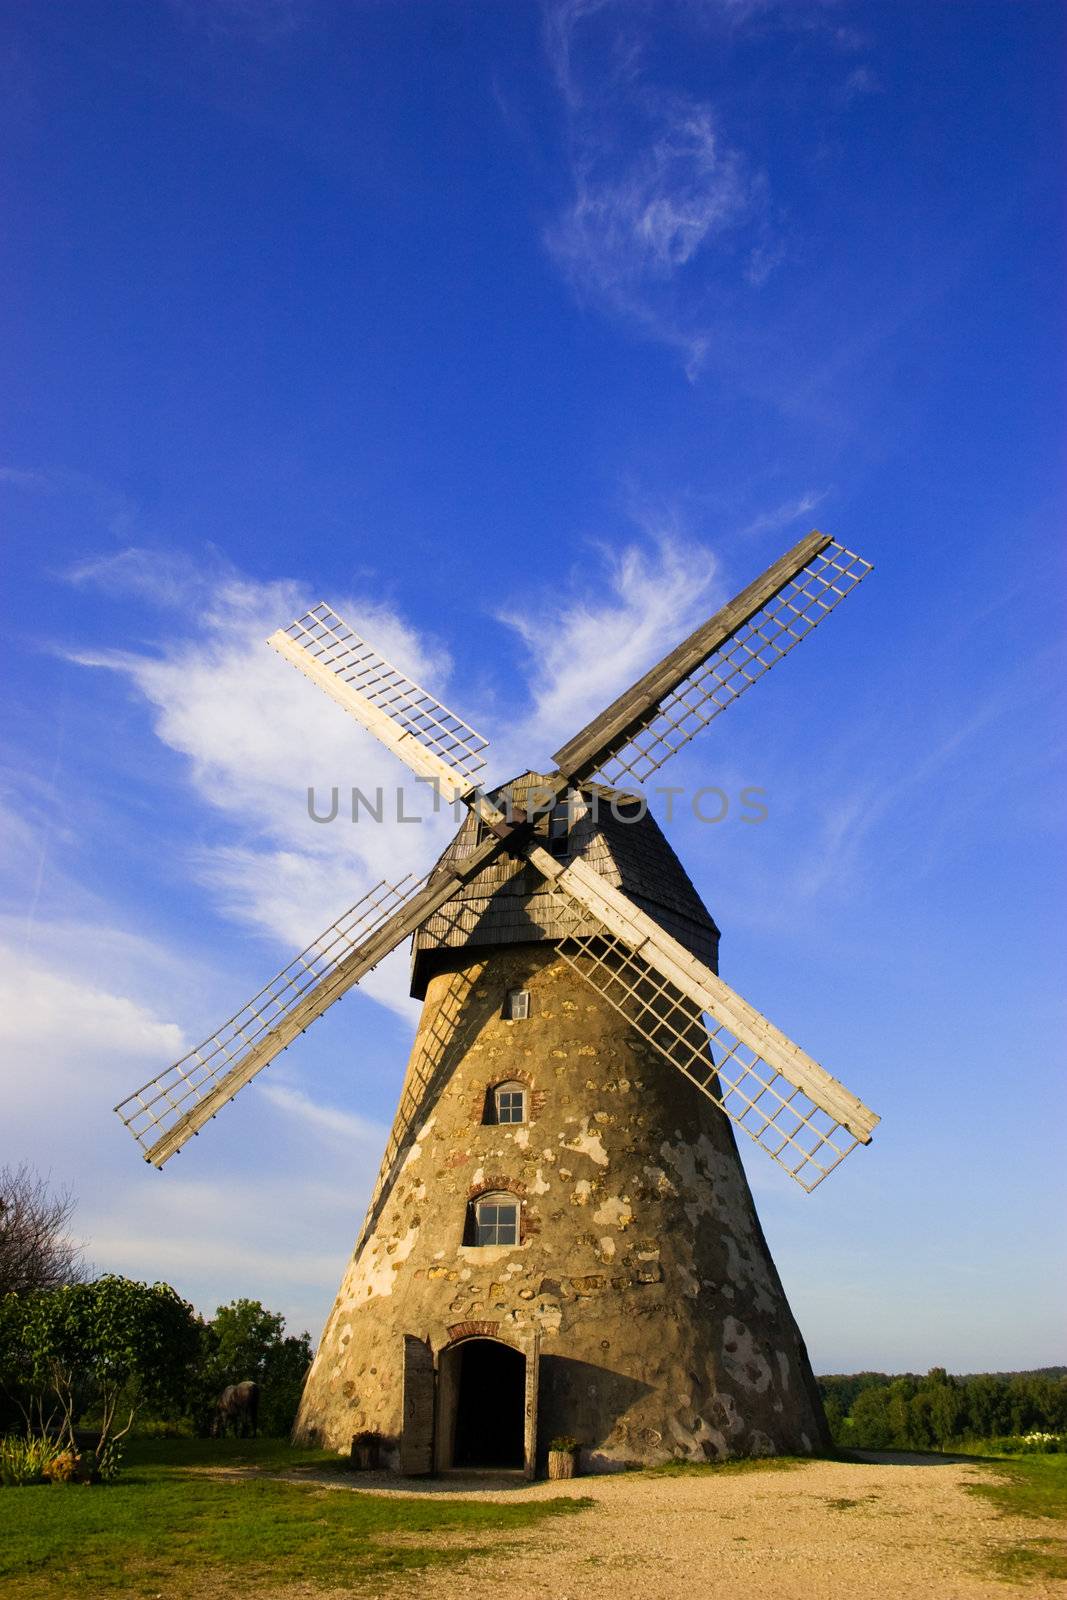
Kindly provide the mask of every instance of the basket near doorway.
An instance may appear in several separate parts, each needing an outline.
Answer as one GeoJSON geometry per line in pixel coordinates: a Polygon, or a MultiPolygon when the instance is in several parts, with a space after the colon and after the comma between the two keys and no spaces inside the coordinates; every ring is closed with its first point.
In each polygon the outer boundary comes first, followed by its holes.
{"type": "Polygon", "coordinates": [[[550,1441],[548,1452],[548,1476],[550,1480],[570,1479],[577,1475],[579,1444],[577,1440],[568,1436],[558,1436],[550,1441]]]}

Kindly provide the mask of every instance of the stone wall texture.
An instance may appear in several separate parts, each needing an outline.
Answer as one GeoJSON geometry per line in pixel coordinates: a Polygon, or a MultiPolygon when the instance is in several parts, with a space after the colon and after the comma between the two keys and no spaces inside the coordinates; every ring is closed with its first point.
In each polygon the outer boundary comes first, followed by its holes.
{"type": "Polygon", "coordinates": [[[414,1335],[437,1352],[465,1337],[490,1335],[525,1349],[540,1332],[539,1440],[565,1432],[582,1441],[585,1471],[680,1458],[699,1461],[751,1454],[809,1453],[827,1445],[825,1423],[806,1352],[760,1228],[728,1120],[544,943],[445,952],[431,977],[382,1179],[311,1368],[297,1421],[296,1438],[345,1451],[359,1431],[383,1435],[387,1463],[397,1465],[402,1409],[404,1335],[414,1335]],[[464,1242],[469,1205],[487,1190],[509,1190],[522,1201],[519,1245],[479,1247],[464,1242]],[[499,1126],[483,1121],[488,1090],[506,1079],[525,1083],[530,1116],[522,1126],[499,1126]],[[531,993],[529,1019],[504,1020],[506,994],[522,987],[531,993]]]}

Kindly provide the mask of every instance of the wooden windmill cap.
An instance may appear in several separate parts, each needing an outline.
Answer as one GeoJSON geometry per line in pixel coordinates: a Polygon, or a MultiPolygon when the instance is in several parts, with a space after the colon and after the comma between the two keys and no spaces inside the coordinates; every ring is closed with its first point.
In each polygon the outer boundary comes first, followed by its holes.
{"type": "MultiPolygon", "coordinates": [[[[719,929],[641,796],[589,782],[572,793],[567,858],[581,857],[701,960],[716,969],[719,929]]],[[[556,940],[563,931],[556,921],[551,890],[542,877],[521,860],[503,853],[421,926],[413,938],[411,993],[420,1000],[437,965],[435,954],[459,949],[556,940]]],[[[497,805],[538,806],[538,789],[549,783],[546,775],[528,771],[502,785],[490,795],[497,805]]],[[[478,844],[478,822],[473,814],[467,817],[436,865],[443,866],[470,856],[478,844]]],[[[548,817],[542,813],[536,828],[544,844],[548,835],[548,817]]]]}

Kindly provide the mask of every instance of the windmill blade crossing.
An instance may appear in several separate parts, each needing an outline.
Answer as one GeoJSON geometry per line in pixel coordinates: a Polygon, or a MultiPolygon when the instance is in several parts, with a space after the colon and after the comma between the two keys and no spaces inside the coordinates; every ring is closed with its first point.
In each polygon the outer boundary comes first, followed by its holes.
{"type": "Polygon", "coordinates": [[[192,1136],[302,1032],[454,895],[458,886],[486,866],[505,845],[505,837],[489,837],[469,859],[449,872],[435,872],[428,878],[378,884],[299,955],[235,1015],[197,1047],[114,1108],[142,1148],[146,1160],[160,1169],[192,1136]]]}
{"type": "Polygon", "coordinates": [[[632,686],[554,756],[557,765],[576,785],[597,773],[610,783],[626,778],[642,783],[803,640],[872,571],[872,565],[820,532],[811,533],[632,686]]]}
{"type": "Polygon", "coordinates": [[[391,664],[324,602],[285,628],[277,630],[266,642],[360,722],[420,777],[435,783],[451,803],[475,787],[489,742],[432,695],[391,664]]]}
{"type": "Polygon", "coordinates": [[[580,859],[564,867],[541,847],[529,851],[530,862],[551,882],[570,930],[557,946],[560,956],[636,1027],[643,1036],[809,1192],[860,1143],[868,1144],[879,1117],[619,891],[580,859]]]}

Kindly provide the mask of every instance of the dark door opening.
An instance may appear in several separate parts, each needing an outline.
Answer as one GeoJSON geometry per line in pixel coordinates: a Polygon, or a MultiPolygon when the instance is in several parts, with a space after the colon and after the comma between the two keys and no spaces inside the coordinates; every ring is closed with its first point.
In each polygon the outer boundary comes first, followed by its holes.
{"type": "Polygon", "coordinates": [[[517,1468],[524,1466],[525,1378],[526,1359],[521,1352],[490,1339],[467,1340],[454,1352],[459,1364],[455,1435],[452,1460],[455,1466],[517,1468]]]}

